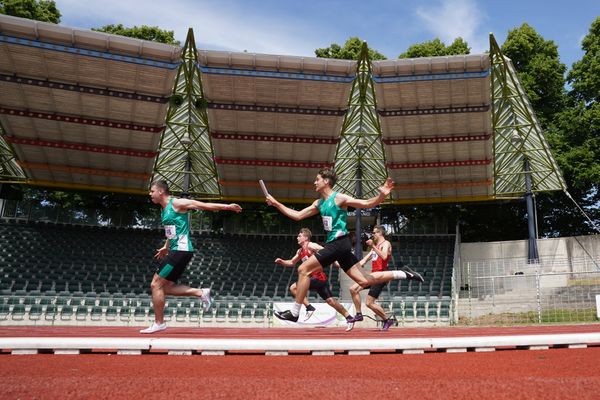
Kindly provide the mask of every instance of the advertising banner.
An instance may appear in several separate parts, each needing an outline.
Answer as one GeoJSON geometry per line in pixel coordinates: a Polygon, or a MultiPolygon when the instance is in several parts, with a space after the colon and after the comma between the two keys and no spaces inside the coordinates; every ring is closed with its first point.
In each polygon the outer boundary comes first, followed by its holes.
{"type": "MultiPolygon", "coordinates": [[[[273,317],[273,327],[279,327],[285,326],[288,327],[300,327],[304,328],[309,327],[346,326],[346,322],[345,318],[329,305],[325,303],[310,303],[316,309],[311,315],[307,315],[306,310],[304,305],[302,305],[299,316],[298,322],[283,321],[274,316],[273,317]]],[[[279,311],[279,312],[291,309],[294,304],[290,302],[273,302],[273,311],[279,311]]],[[[352,316],[354,313],[354,305],[347,303],[341,303],[348,311],[352,316]]]]}

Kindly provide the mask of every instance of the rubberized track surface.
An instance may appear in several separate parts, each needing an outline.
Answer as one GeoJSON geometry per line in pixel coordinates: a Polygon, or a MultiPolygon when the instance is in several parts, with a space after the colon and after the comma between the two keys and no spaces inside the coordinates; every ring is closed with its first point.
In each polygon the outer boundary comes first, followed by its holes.
{"type": "Polygon", "coordinates": [[[0,327],[0,337],[125,337],[129,338],[136,337],[207,338],[286,338],[332,338],[336,339],[347,338],[404,338],[427,337],[446,337],[508,335],[540,334],[579,333],[600,332],[600,324],[503,327],[473,327],[419,328],[393,328],[386,332],[382,332],[374,328],[370,329],[360,328],[358,323],[356,328],[351,332],[347,332],[342,328],[264,328],[260,329],[240,328],[186,328],[174,327],[152,335],[145,335],[139,334],[139,330],[144,327],[103,327],[53,326],[10,326],[0,327]]]}
{"type": "MultiPolygon", "coordinates": [[[[429,352],[417,355],[389,353],[364,356],[332,356],[292,355],[285,357],[270,357],[262,355],[190,356],[175,356],[153,353],[136,356],[109,354],[61,355],[47,354],[24,356],[0,355],[0,392],[5,399],[30,398],[50,399],[87,398],[160,399],[173,398],[183,399],[214,398],[239,399],[333,399],[457,399],[474,398],[497,399],[597,399],[600,385],[600,347],[593,346],[583,349],[554,348],[541,351],[517,350],[502,350],[489,353],[449,353],[429,352]]],[[[285,329],[207,329],[173,328],[163,333],[160,337],[211,337],[266,338],[317,337],[336,338],[446,336],[547,334],[558,332],[572,333],[599,332],[599,325],[503,328],[459,328],[427,329],[397,328],[385,333],[367,329],[357,329],[349,334],[340,329],[313,329],[307,330],[285,329]]],[[[135,328],[1,327],[0,337],[28,336],[33,337],[52,336],[139,337],[135,328]]]]}

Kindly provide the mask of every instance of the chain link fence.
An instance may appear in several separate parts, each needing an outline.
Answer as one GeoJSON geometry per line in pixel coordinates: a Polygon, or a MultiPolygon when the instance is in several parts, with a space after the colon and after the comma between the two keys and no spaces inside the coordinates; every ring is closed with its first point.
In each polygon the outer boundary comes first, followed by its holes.
{"type": "Polygon", "coordinates": [[[508,259],[465,262],[455,274],[455,288],[459,289],[458,294],[456,319],[459,324],[478,325],[546,324],[551,323],[589,323],[598,321],[596,297],[600,295],[600,259],[585,258],[542,259],[537,263],[529,263],[521,259],[508,259]]]}

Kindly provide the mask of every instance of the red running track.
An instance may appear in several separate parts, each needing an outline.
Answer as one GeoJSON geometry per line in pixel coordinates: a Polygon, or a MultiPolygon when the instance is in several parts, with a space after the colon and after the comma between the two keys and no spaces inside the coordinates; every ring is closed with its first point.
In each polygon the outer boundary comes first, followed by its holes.
{"type": "MultiPolygon", "coordinates": [[[[590,347],[583,349],[515,350],[486,353],[428,353],[418,355],[396,354],[373,354],[366,356],[321,356],[299,355],[272,357],[261,355],[193,356],[171,356],[160,354],[133,356],[109,354],[16,356],[7,354],[0,355],[0,392],[5,399],[85,399],[94,398],[127,399],[304,399],[420,399],[598,399],[600,387],[600,347],[590,347]]],[[[163,333],[161,337],[261,338],[336,337],[388,337],[509,335],[590,332],[598,332],[600,325],[495,328],[438,328],[428,329],[398,328],[386,333],[368,329],[357,329],[349,334],[339,329],[223,329],[173,328],[163,333]]],[[[29,336],[55,336],[136,337],[138,328],[48,327],[1,327],[0,337],[29,336]]]]}
{"type": "Polygon", "coordinates": [[[460,327],[428,328],[393,328],[385,333],[375,328],[356,328],[350,332],[345,332],[345,328],[202,328],[170,327],[165,331],[150,335],[143,335],[138,332],[145,327],[55,326],[10,326],[0,327],[0,337],[123,337],[130,338],[134,337],[195,338],[234,338],[238,339],[251,338],[319,339],[354,338],[399,338],[488,336],[581,333],[589,333],[600,332],[600,324],[588,324],[584,325],[554,325],[503,327],[460,327]]]}

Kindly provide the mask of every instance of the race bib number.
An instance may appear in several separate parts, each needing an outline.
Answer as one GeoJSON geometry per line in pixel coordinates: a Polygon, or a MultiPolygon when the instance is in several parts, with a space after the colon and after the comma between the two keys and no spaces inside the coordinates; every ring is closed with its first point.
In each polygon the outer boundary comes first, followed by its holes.
{"type": "Polygon", "coordinates": [[[324,230],[327,231],[332,231],[332,217],[330,216],[322,216],[324,230]]]}
{"type": "Polygon", "coordinates": [[[308,260],[310,258],[307,256],[303,256],[305,257],[302,257],[301,261],[304,262],[308,260]]]}
{"type": "Polygon", "coordinates": [[[164,228],[165,230],[165,234],[166,238],[171,239],[175,239],[176,237],[176,229],[175,225],[165,225],[164,228]]]}

